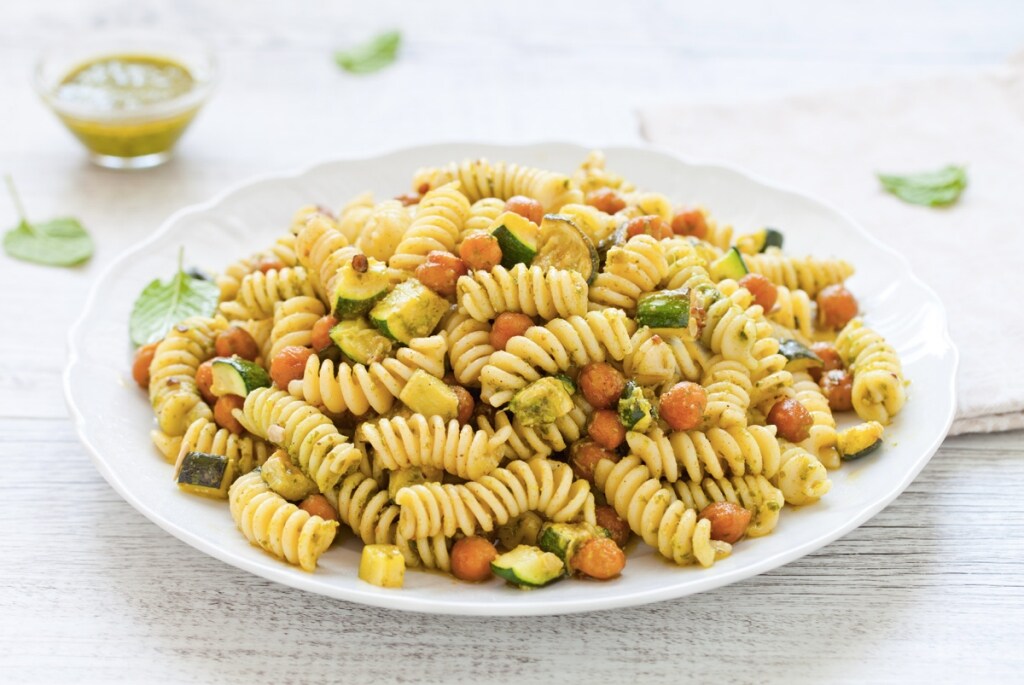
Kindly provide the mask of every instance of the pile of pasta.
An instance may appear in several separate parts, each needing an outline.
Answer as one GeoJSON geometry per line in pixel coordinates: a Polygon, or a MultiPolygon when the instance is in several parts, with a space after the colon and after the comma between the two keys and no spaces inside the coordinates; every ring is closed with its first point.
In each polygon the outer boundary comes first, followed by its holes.
{"type": "Polygon", "coordinates": [[[619,543],[633,535],[676,564],[709,566],[729,554],[736,540],[770,534],[785,507],[811,505],[830,491],[829,470],[866,451],[842,441],[873,447],[904,403],[904,379],[894,348],[858,318],[830,327],[818,302],[824,290],[842,285],[854,268],[841,259],[792,256],[766,244],[763,230],[739,236],[700,207],[679,207],[660,193],[643,190],[606,168],[605,158],[595,151],[571,174],[475,159],[417,171],[406,194],[379,202],[363,193],[336,214],[314,205],[300,209],[287,231],[271,246],[229,266],[217,277],[221,301],[215,315],[182,320],[156,345],[148,369],[148,391],[156,417],[153,441],[179,475],[187,454],[219,456],[215,485],[189,489],[228,500],[231,514],[245,538],[274,556],[311,572],[342,529],[367,545],[395,545],[407,566],[452,571],[451,547],[465,537],[484,537],[501,550],[534,544],[545,523],[586,523],[602,529],[620,528],[619,543]],[[365,310],[337,316],[334,291],[344,269],[381,269],[391,290],[420,284],[425,265],[457,263],[448,287],[423,279],[445,306],[430,328],[362,363],[323,343],[315,328],[353,318],[373,328],[365,310]],[[517,212],[536,236],[542,222],[557,221],[597,254],[592,274],[555,261],[529,258],[475,269],[460,258],[465,240],[480,240],[517,212]],[[256,344],[247,359],[271,373],[242,395],[211,397],[200,367],[218,358],[219,339],[240,329],[256,344]],[[426,375],[458,393],[458,416],[424,414],[403,390],[426,375]],[[645,326],[641,310],[658,295],[685,298],[690,316],[686,326],[645,326]],[[627,384],[619,404],[595,408],[581,371],[594,364],[627,384]],[[680,383],[696,398],[697,418],[681,429],[657,409],[680,383]],[[721,261],[735,253],[746,270],[774,286],[771,308],[721,261]],[[741,531],[719,532],[709,506],[723,503],[745,513],[741,531]],[[595,430],[597,416],[621,415],[629,392],[643,408],[641,419],[595,430]],[[539,411],[526,400],[553,379],[570,400],[539,411]],[[786,406],[806,419],[797,440],[787,439],[773,413],[786,406]],[[848,431],[838,430],[832,406],[850,404],[861,422],[848,431]],[[496,320],[511,312],[524,322],[511,337],[497,333],[496,320]],[[841,373],[847,397],[831,403],[826,377],[841,373]]]}

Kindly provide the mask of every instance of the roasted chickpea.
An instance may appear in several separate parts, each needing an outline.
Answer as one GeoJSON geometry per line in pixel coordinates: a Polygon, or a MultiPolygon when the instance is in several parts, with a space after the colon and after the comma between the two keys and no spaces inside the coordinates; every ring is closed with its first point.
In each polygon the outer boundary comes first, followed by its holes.
{"type": "Polygon", "coordinates": [[[594,538],[583,544],[572,558],[572,564],[578,571],[586,575],[599,580],[605,580],[619,576],[626,564],[626,558],[624,553],[612,539],[606,538],[594,538]]]}
{"type": "Polygon", "coordinates": [[[789,398],[777,401],[768,413],[767,422],[777,427],[777,434],[781,437],[792,442],[801,442],[809,437],[809,431],[813,423],[813,418],[807,409],[798,401],[789,398]]]}
{"type": "Polygon", "coordinates": [[[614,463],[618,462],[620,458],[618,454],[602,447],[591,440],[582,440],[574,443],[570,449],[570,457],[569,462],[576,477],[594,484],[594,471],[598,463],[603,459],[608,459],[614,463]]]}
{"type": "Polygon", "coordinates": [[[610,214],[614,214],[626,207],[626,203],[622,197],[614,190],[610,188],[603,188],[586,193],[585,203],[592,206],[601,211],[610,214]]]}
{"type": "Polygon", "coordinates": [[[313,516],[318,516],[325,520],[338,521],[338,513],[323,494],[313,494],[304,499],[298,506],[301,509],[313,516]]]}
{"type": "Polygon", "coordinates": [[[394,198],[400,202],[401,202],[402,206],[407,207],[413,205],[417,205],[422,199],[420,193],[403,193],[394,198]]]}
{"type": "Polygon", "coordinates": [[[240,435],[245,431],[241,424],[232,414],[232,409],[242,409],[244,402],[244,398],[236,395],[224,395],[217,399],[213,411],[215,422],[220,426],[237,435],[240,435]]]}
{"type": "Polygon", "coordinates": [[[195,376],[195,380],[198,390],[206,403],[212,406],[216,403],[217,397],[212,393],[213,373],[213,366],[212,361],[205,361],[197,369],[195,376]]]}
{"type": "Polygon", "coordinates": [[[820,379],[823,373],[837,369],[843,369],[844,365],[840,356],[833,344],[826,342],[816,342],[811,347],[811,351],[815,353],[822,361],[823,365],[819,367],[815,366],[809,368],[808,372],[816,382],[820,382],[820,379]]]}
{"type": "Polygon", "coordinates": [[[839,283],[825,288],[817,295],[818,313],[819,321],[823,326],[838,329],[842,328],[857,315],[859,308],[856,300],[852,293],[839,283]]]}
{"type": "Polygon", "coordinates": [[[700,512],[699,518],[709,520],[711,524],[711,539],[726,542],[732,544],[740,540],[744,535],[751,518],[751,512],[739,505],[724,501],[710,504],[700,512]]]}
{"type": "Polygon", "coordinates": [[[303,377],[306,364],[313,351],[309,348],[298,346],[286,346],[272,359],[269,374],[276,386],[286,390],[289,382],[303,377]]]}
{"type": "Polygon", "coordinates": [[[526,218],[535,224],[539,225],[543,218],[544,212],[543,207],[540,202],[531,198],[524,196],[518,195],[512,197],[506,202],[505,211],[513,212],[526,218]]]}
{"type": "Polygon", "coordinates": [[[660,417],[664,419],[673,430],[681,431],[694,429],[701,424],[708,401],[705,389],[699,384],[687,380],[676,384],[660,397],[658,409],[660,417]]]}
{"type": "Polygon", "coordinates": [[[765,313],[770,313],[776,302],[778,293],[777,287],[768,279],[764,276],[756,273],[748,273],[739,280],[739,285],[749,291],[753,297],[755,304],[760,305],[765,313]]]}
{"type": "Polygon", "coordinates": [[[643,234],[649,235],[653,237],[657,240],[661,240],[672,236],[672,231],[668,224],[659,216],[655,215],[645,215],[631,220],[627,223],[625,233],[627,239],[643,234]]]}
{"type": "Polygon", "coordinates": [[[498,239],[486,231],[476,231],[465,238],[459,248],[459,255],[468,267],[475,270],[489,270],[500,264],[503,256],[498,239]]]}
{"type": "Polygon", "coordinates": [[[136,351],[132,367],[132,376],[136,383],[143,389],[148,389],[150,378],[149,368],[154,357],[158,342],[154,342],[141,347],[136,351]]]}
{"type": "Polygon", "coordinates": [[[509,339],[516,336],[522,335],[535,324],[530,317],[522,313],[502,312],[494,321],[490,334],[490,344],[497,350],[504,350],[509,339]]]}
{"type": "Polygon", "coordinates": [[[490,564],[498,555],[494,545],[488,540],[482,537],[470,536],[459,540],[453,545],[450,555],[452,572],[455,577],[470,582],[478,582],[486,580],[492,576],[490,564]]]}
{"type": "Polygon", "coordinates": [[[628,523],[618,515],[613,506],[605,504],[595,507],[595,517],[597,525],[608,530],[610,537],[620,548],[625,546],[628,542],[631,534],[631,531],[628,523]]]}
{"type": "Polygon", "coordinates": [[[615,449],[622,444],[626,436],[626,430],[620,420],[616,411],[609,409],[604,409],[595,411],[588,428],[588,434],[597,444],[608,449],[615,449]]]}
{"type": "Polygon", "coordinates": [[[607,409],[617,402],[623,391],[626,381],[622,373],[609,364],[602,362],[594,362],[584,366],[581,370],[578,379],[579,386],[586,400],[596,409],[607,409]]]}
{"type": "Polygon", "coordinates": [[[467,265],[458,257],[446,251],[430,251],[427,256],[425,261],[416,268],[414,275],[419,281],[432,290],[445,297],[455,296],[457,281],[459,277],[468,273],[467,265]]]}
{"type": "Polygon", "coordinates": [[[847,370],[835,369],[824,373],[820,381],[822,391],[828,399],[830,410],[835,411],[848,411],[853,408],[852,401],[852,376],[847,370]]]}
{"type": "Polygon", "coordinates": [[[326,315],[317,320],[312,329],[312,346],[315,352],[319,352],[331,346],[334,343],[330,336],[330,331],[339,321],[331,315],[326,315]]]}
{"type": "Polygon", "coordinates": [[[431,190],[431,186],[429,182],[424,182],[418,185],[415,191],[420,195],[424,195],[431,190]]]}
{"type": "Polygon", "coordinates": [[[696,209],[680,210],[673,217],[671,227],[673,232],[678,235],[691,236],[702,240],[707,237],[708,227],[704,213],[696,209]]]}
{"type": "Polygon", "coordinates": [[[267,257],[260,260],[257,265],[257,270],[264,273],[272,270],[276,270],[278,271],[284,268],[284,264],[279,260],[275,258],[271,258],[267,257]]]}
{"type": "Polygon", "coordinates": [[[246,360],[253,361],[260,355],[260,349],[254,338],[244,329],[238,326],[230,326],[227,330],[217,335],[215,342],[215,351],[218,356],[225,357],[236,355],[246,360]]]}
{"type": "Polygon", "coordinates": [[[458,408],[458,420],[461,425],[467,425],[473,414],[475,407],[475,401],[471,393],[464,387],[460,385],[454,385],[453,388],[459,401],[458,408]]]}

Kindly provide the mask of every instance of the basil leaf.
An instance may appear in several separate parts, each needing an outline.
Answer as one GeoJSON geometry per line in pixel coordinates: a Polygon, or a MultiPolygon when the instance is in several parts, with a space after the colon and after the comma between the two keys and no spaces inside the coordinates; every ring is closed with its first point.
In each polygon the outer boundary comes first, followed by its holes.
{"type": "Polygon", "coordinates": [[[396,58],[402,35],[397,31],[390,31],[379,35],[367,43],[355,47],[346,51],[337,51],[334,56],[337,64],[348,72],[358,74],[367,74],[381,69],[391,64],[396,58]]]}
{"type": "Polygon", "coordinates": [[[194,277],[182,270],[183,249],[179,254],[178,270],[173,278],[166,282],[155,279],[146,286],[134,303],[130,319],[130,338],[135,345],[143,345],[161,340],[172,326],[186,318],[194,316],[212,316],[216,309],[219,298],[219,288],[212,282],[194,277]]]}
{"type": "Polygon", "coordinates": [[[86,260],[93,254],[93,241],[82,225],[74,218],[57,218],[43,223],[33,224],[27,219],[11,177],[7,175],[5,179],[13,203],[19,216],[19,222],[16,227],[7,231],[4,236],[3,245],[5,252],[14,259],[53,266],[74,266],[86,260]]]}
{"type": "Polygon", "coordinates": [[[955,202],[967,185],[966,169],[962,166],[950,165],[936,171],[905,175],[890,175],[878,173],[877,176],[885,189],[906,202],[926,206],[946,206],[955,202]]]}

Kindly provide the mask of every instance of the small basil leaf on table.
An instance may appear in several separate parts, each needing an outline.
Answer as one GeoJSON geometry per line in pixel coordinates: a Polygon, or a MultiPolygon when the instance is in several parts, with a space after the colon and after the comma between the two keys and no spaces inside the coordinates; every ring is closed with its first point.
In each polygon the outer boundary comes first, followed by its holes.
{"type": "Polygon", "coordinates": [[[219,289],[213,282],[189,275],[182,268],[183,249],[179,254],[177,273],[167,282],[156,279],[149,283],[135,301],[130,319],[130,338],[135,345],[143,345],[161,340],[173,325],[190,316],[210,316],[215,312],[219,298],[219,289]]]}
{"type": "Polygon", "coordinates": [[[967,185],[966,169],[962,166],[950,165],[935,171],[904,175],[876,174],[885,189],[906,202],[926,206],[945,206],[955,202],[967,185]]]}
{"type": "Polygon", "coordinates": [[[19,217],[19,224],[5,233],[3,241],[4,250],[11,257],[24,261],[53,266],[73,266],[86,260],[93,254],[93,241],[82,225],[74,218],[59,218],[40,223],[32,223],[27,219],[10,175],[5,178],[11,198],[19,217]]]}
{"type": "Polygon", "coordinates": [[[335,60],[338,65],[350,73],[363,74],[374,72],[391,64],[396,58],[402,35],[397,31],[390,31],[379,35],[367,43],[355,47],[349,50],[336,51],[335,60]]]}

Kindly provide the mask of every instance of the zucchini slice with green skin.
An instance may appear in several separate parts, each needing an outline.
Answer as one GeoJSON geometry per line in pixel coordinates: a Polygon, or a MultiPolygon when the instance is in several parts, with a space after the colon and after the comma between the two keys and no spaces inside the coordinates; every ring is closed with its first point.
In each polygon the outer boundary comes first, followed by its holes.
{"type": "Polygon", "coordinates": [[[794,339],[785,339],[780,341],[779,346],[779,353],[783,355],[787,361],[785,369],[791,372],[805,371],[812,367],[823,366],[823,360],[816,354],[800,342],[794,339]]]}
{"type": "Polygon", "coordinates": [[[837,435],[837,448],[843,460],[856,460],[871,454],[881,447],[884,428],[881,423],[874,421],[869,421],[841,431],[837,435]]]}
{"type": "Polygon", "coordinates": [[[435,416],[440,416],[446,423],[458,417],[459,399],[453,388],[440,379],[433,376],[419,368],[411,376],[399,395],[399,399],[414,412],[428,417],[435,416]]]}
{"type": "Polygon", "coordinates": [[[231,357],[219,357],[212,360],[212,380],[211,391],[215,396],[234,395],[245,397],[254,389],[271,386],[271,380],[267,372],[259,365],[235,355],[231,357]]]}
{"type": "Polygon", "coordinates": [[[568,393],[571,395],[575,394],[577,390],[576,385],[572,378],[565,374],[558,374],[554,377],[562,383],[568,393]]]}
{"type": "Polygon", "coordinates": [[[385,336],[407,345],[413,338],[429,336],[433,331],[450,306],[449,302],[413,277],[399,284],[369,311],[371,321],[385,336]]]}
{"type": "Polygon", "coordinates": [[[741,236],[736,240],[736,245],[741,252],[745,254],[752,254],[763,253],[768,249],[773,247],[781,249],[784,241],[784,237],[782,233],[775,228],[766,227],[752,233],[741,236]]]}
{"type": "Polygon", "coordinates": [[[332,313],[338,319],[352,319],[361,316],[367,312],[381,299],[387,295],[389,288],[389,281],[386,264],[377,260],[360,254],[353,258],[353,262],[345,264],[339,269],[335,282],[334,291],[331,295],[332,313]],[[362,266],[357,268],[360,261],[362,266]]]}
{"type": "Polygon", "coordinates": [[[763,228],[764,239],[759,252],[764,252],[770,248],[782,248],[784,241],[784,236],[782,232],[776,229],[769,227],[763,228]]]}
{"type": "Polygon", "coordinates": [[[502,260],[501,265],[507,269],[511,269],[518,263],[530,265],[537,254],[538,232],[538,227],[529,220],[522,216],[513,212],[507,211],[497,217],[491,225],[490,233],[497,239],[502,252],[502,260]]]}
{"type": "Polygon", "coordinates": [[[608,537],[608,532],[604,529],[585,522],[579,523],[545,523],[538,537],[538,545],[543,551],[553,553],[562,560],[566,567],[567,573],[572,574],[575,570],[572,565],[572,560],[578,550],[588,541],[600,537],[608,537]]]}
{"type": "Polygon", "coordinates": [[[561,380],[555,377],[545,377],[533,382],[515,394],[509,404],[510,411],[519,419],[523,426],[529,426],[552,423],[573,410],[574,405],[570,394],[561,380]]]}
{"type": "Polygon", "coordinates": [[[533,265],[538,265],[546,270],[551,267],[566,270],[574,270],[581,274],[590,286],[596,277],[600,266],[597,248],[583,230],[578,227],[571,217],[557,214],[549,214],[544,216],[541,224],[537,246],[537,254],[533,261],[533,265]]]}
{"type": "Polygon", "coordinates": [[[203,496],[220,499],[226,499],[228,495],[228,490],[235,477],[235,461],[223,456],[195,451],[191,451],[185,454],[180,463],[177,478],[178,487],[184,491],[203,496]]]}
{"type": "Polygon", "coordinates": [[[636,319],[639,326],[648,326],[652,328],[674,328],[679,329],[688,328],[690,319],[690,292],[686,287],[675,290],[663,290],[642,295],[638,301],[636,319]]]}
{"type": "Polygon", "coordinates": [[[714,280],[719,281],[726,279],[738,280],[748,273],[749,269],[743,259],[742,255],[736,246],[733,246],[723,255],[711,263],[710,268],[710,274],[714,280]]]}
{"type": "Polygon", "coordinates": [[[342,353],[357,363],[366,365],[380,361],[388,356],[392,349],[393,345],[392,341],[383,335],[365,319],[361,318],[341,321],[330,329],[329,334],[331,339],[342,353]]]}
{"type": "Polygon", "coordinates": [[[520,545],[511,551],[499,556],[491,562],[491,569],[494,574],[515,585],[526,588],[543,587],[565,576],[565,566],[561,559],[556,555],[533,546],[525,545],[520,545]]]}
{"type": "Polygon", "coordinates": [[[642,387],[633,381],[628,381],[618,402],[617,406],[619,418],[627,431],[645,432],[650,429],[657,417],[657,411],[651,399],[646,396],[642,387]]]}

